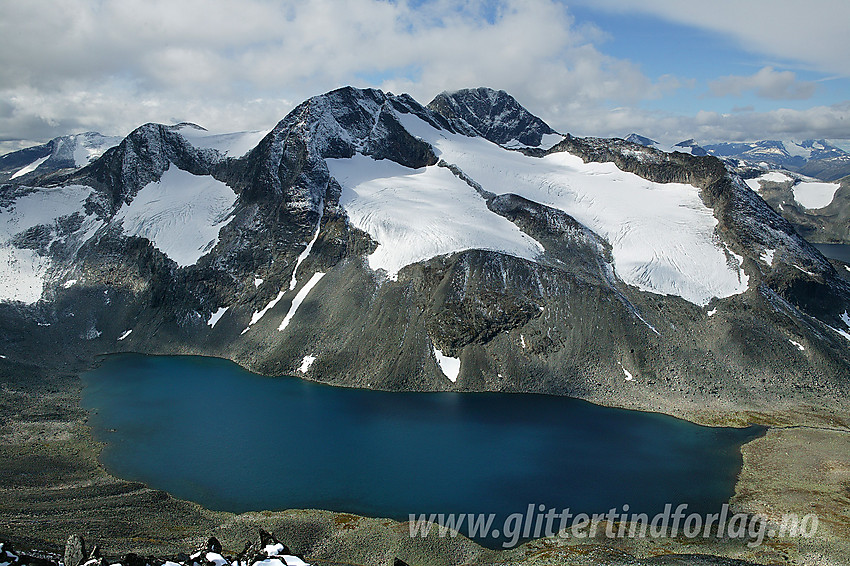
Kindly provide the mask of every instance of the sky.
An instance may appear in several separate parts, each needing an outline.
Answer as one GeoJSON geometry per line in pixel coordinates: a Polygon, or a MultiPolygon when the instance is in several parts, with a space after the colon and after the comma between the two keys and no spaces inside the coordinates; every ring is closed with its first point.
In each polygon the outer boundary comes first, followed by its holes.
{"type": "Polygon", "coordinates": [[[405,91],[424,104],[442,91],[482,86],[505,90],[558,131],[583,136],[623,137],[633,131],[667,144],[694,137],[698,142],[827,138],[850,150],[850,37],[845,28],[850,19],[850,3],[845,0],[715,0],[701,3],[667,0],[64,0],[0,0],[0,153],[70,133],[95,130],[107,135],[125,135],[142,123],[191,121],[214,131],[269,130],[301,101],[341,86],[374,87],[399,94],[405,91]]]}

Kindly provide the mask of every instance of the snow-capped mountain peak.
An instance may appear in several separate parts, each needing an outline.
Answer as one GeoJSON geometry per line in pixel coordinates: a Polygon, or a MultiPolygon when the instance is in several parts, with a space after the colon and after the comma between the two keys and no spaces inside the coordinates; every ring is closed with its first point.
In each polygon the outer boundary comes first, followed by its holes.
{"type": "Polygon", "coordinates": [[[474,89],[466,89],[438,94],[429,104],[428,108],[462,125],[458,130],[479,135],[495,143],[508,146],[550,147],[563,138],[541,119],[531,113],[510,95],[504,91],[482,87],[474,89]]]}

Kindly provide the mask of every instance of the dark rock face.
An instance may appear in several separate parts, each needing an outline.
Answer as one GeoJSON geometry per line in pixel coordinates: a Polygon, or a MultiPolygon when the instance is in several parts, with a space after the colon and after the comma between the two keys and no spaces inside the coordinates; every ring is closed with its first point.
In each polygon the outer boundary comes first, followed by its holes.
{"type": "Polygon", "coordinates": [[[68,178],[63,182],[86,184],[104,190],[111,208],[101,212],[108,215],[115,212],[124,203],[129,203],[138,191],[150,182],[158,181],[171,164],[194,175],[210,175],[222,157],[214,150],[196,148],[179,134],[180,126],[167,126],[160,124],[146,124],[136,129],[116,147],[110,149],[94,163],[68,178]]]}
{"type": "Polygon", "coordinates": [[[437,159],[429,145],[408,133],[399,122],[399,114],[414,114],[438,128],[453,131],[451,125],[441,117],[430,112],[408,96],[392,96],[373,89],[361,90],[346,87],[308,100],[297,107],[272,130],[244,159],[234,163],[224,175],[228,182],[244,191],[246,199],[253,201],[283,200],[289,208],[318,211],[322,200],[334,201],[334,195],[326,193],[330,177],[324,159],[352,157],[357,152],[379,159],[389,159],[407,167],[417,168],[435,164],[437,159]]]}
{"type": "Polygon", "coordinates": [[[466,89],[450,93],[441,93],[429,103],[428,108],[449,119],[465,124],[470,132],[481,136],[495,143],[504,144],[514,140],[529,146],[539,146],[543,135],[555,133],[545,122],[521,106],[514,98],[504,91],[497,91],[484,87],[475,89],[466,89]]]}

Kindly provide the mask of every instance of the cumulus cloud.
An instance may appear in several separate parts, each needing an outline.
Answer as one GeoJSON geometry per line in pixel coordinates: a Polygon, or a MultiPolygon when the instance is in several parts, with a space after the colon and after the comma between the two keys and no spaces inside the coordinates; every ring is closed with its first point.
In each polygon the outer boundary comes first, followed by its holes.
{"type": "Polygon", "coordinates": [[[339,1],[193,0],[66,0],[58,4],[50,0],[5,3],[0,29],[0,97],[12,106],[0,115],[0,129],[6,139],[25,137],[40,139],[61,130],[99,129],[107,133],[124,133],[146,121],[191,120],[209,127],[231,130],[270,127],[301,99],[344,85],[377,86],[397,92],[409,92],[424,103],[441,90],[483,85],[506,89],[543,112],[556,115],[603,102],[631,103],[677,89],[679,84],[674,77],[652,82],[632,63],[604,55],[589,42],[599,34],[592,26],[576,26],[564,5],[552,0],[490,2],[486,1],[436,0],[415,3],[371,0],[349,0],[341,11],[339,1]]]}
{"type": "Polygon", "coordinates": [[[815,82],[797,81],[795,73],[788,71],[776,71],[773,67],[767,66],[752,75],[747,76],[733,75],[726,76],[709,83],[709,87],[713,95],[722,97],[730,95],[739,96],[749,91],[753,91],[759,97],[777,100],[808,99],[814,94],[816,87],[815,82]]]}
{"type": "MultiPolygon", "coordinates": [[[[695,87],[692,79],[667,75],[650,79],[636,63],[606,55],[598,46],[605,34],[591,24],[577,24],[561,0],[348,0],[342,9],[339,0],[109,0],[30,0],[4,3],[0,34],[0,151],[14,149],[23,140],[45,140],[57,135],[88,130],[124,135],[142,123],[191,121],[221,131],[270,128],[301,100],[344,85],[375,86],[397,93],[408,92],[424,104],[442,90],[481,86],[505,89],[558,130],[584,135],[621,135],[633,129],[659,139],[667,134],[693,138],[703,132],[719,136],[723,126],[734,136],[745,122],[761,133],[779,125],[788,130],[803,130],[816,123],[849,138],[843,118],[847,110],[823,108],[795,114],[736,113],[736,120],[720,116],[706,120],[643,110],[640,105],[695,87]]],[[[751,77],[726,77],[711,88],[730,94],[752,90],[772,98],[802,98],[810,87],[786,72],[764,69],[751,77]]],[[[844,54],[848,35],[833,38],[835,15],[818,36],[844,54]]],[[[670,7],[673,18],[683,18],[677,3],[645,0],[649,10],[670,7]]],[[[777,32],[785,29],[786,14],[772,3],[772,13],[780,15],[777,32]]],[[[738,19],[749,17],[748,3],[738,8],[738,19]]],[[[705,19],[714,22],[714,6],[705,19]]],[[[790,34],[777,33],[783,43],[790,34]]],[[[726,34],[736,25],[725,23],[726,34]]]]}

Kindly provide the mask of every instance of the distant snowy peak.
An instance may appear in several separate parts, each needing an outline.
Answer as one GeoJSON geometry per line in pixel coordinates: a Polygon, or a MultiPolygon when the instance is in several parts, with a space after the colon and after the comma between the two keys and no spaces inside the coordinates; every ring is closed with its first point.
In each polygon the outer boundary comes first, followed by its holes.
{"type": "Polygon", "coordinates": [[[695,156],[705,156],[709,153],[693,139],[689,139],[675,144],[672,148],[673,151],[678,151],[684,153],[688,153],[695,156]]]}
{"type": "Polygon", "coordinates": [[[63,169],[79,168],[87,165],[99,157],[108,149],[120,143],[121,137],[105,136],[96,132],[87,132],[54,138],[48,143],[13,152],[0,157],[0,181],[12,180],[20,182],[38,175],[42,175],[63,169]]]}
{"type": "Polygon", "coordinates": [[[632,133],[624,138],[625,141],[636,144],[641,145],[645,147],[660,148],[660,143],[652,139],[635,133],[632,133]]]}
{"type": "Polygon", "coordinates": [[[736,159],[751,165],[785,168],[806,175],[828,181],[836,180],[850,174],[850,154],[825,140],[809,140],[798,141],[788,140],[766,140],[750,142],[735,142],[706,145],[706,150],[713,156],[736,159]]]}
{"type": "Polygon", "coordinates": [[[696,156],[704,156],[709,153],[693,139],[682,141],[674,145],[664,145],[652,139],[635,133],[632,133],[623,139],[628,142],[655,149],[668,153],[677,152],[684,153],[696,156]]]}
{"type": "Polygon", "coordinates": [[[465,125],[466,129],[495,143],[509,146],[518,144],[534,147],[545,145],[550,147],[562,139],[550,126],[522,106],[510,95],[504,91],[481,87],[438,94],[428,105],[429,109],[451,120],[465,125]]]}

